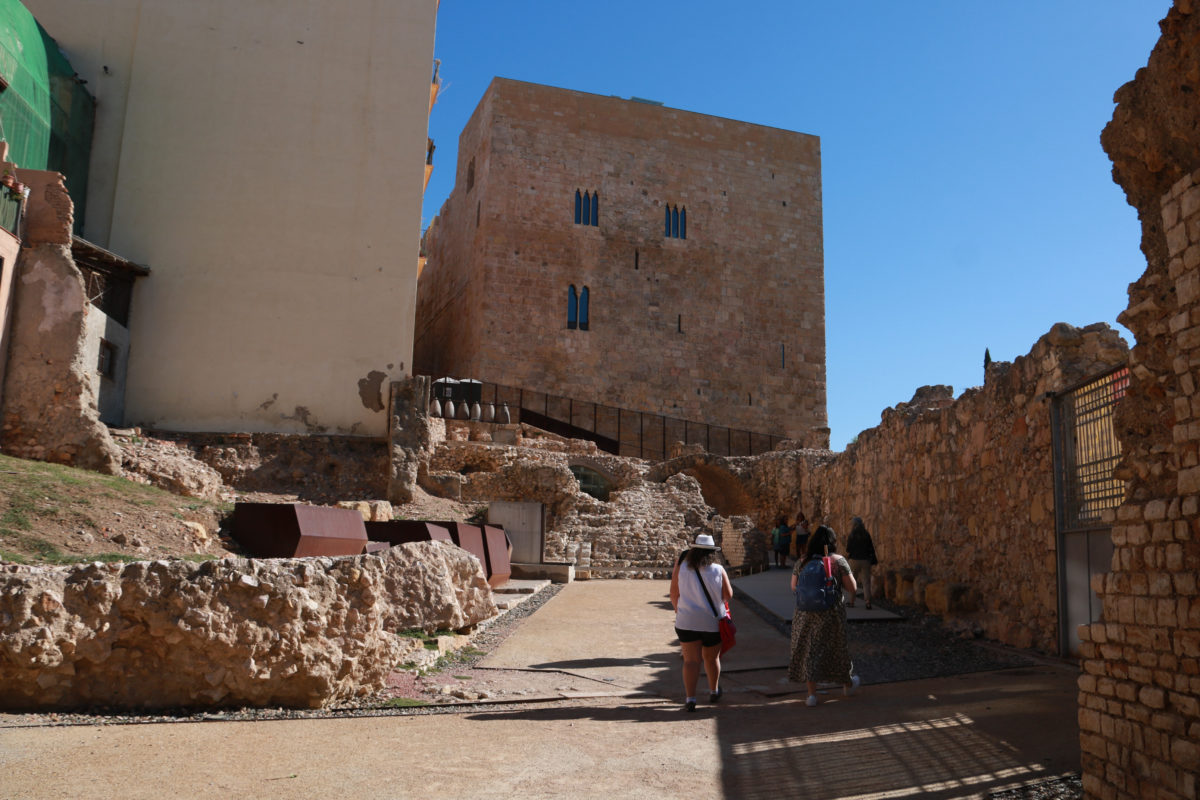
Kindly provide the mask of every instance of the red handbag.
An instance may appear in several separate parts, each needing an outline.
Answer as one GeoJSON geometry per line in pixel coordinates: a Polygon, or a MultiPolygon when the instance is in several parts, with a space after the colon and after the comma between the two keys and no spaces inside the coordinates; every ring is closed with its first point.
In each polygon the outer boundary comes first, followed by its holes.
{"type": "Polygon", "coordinates": [[[728,604],[727,603],[725,609],[726,615],[719,620],[719,627],[721,638],[721,653],[724,653],[736,645],[736,627],[732,620],[728,604]]]}
{"type": "MultiPolygon", "coordinates": [[[[724,615],[718,618],[721,641],[721,655],[736,645],[736,627],[733,622],[727,602],[724,606],[724,615]]],[[[716,609],[700,574],[696,572],[699,581],[706,598],[715,616],[716,616],[716,609]]]]}

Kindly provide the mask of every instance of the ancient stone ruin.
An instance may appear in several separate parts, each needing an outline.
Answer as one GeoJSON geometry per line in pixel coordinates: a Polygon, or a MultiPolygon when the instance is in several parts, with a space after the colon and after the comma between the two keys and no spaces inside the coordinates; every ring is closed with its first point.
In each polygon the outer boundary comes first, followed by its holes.
{"type": "Polygon", "coordinates": [[[1115,514],[1112,571],[1094,582],[1103,600],[1103,620],[1086,627],[1079,716],[1085,791],[1091,797],[1196,797],[1200,772],[1200,536],[1200,398],[1196,379],[1200,356],[1200,82],[1200,8],[1191,0],[1178,0],[1160,25],[1162,34],[1145,67],[1114,95],[1118,105],[1101,141],[1113,162],[1113,176],[1139,214],[1147,272],[1129,288],[1130,305],[1119,319],[1138,337],[1130,358],[1131,383],[1117,415],[1125,458],[1118,476],[1129,482],[1125,502],[1115,514]]]}
{"type": "Polygon", "coordinates": [[[379,554],[332,559],[222,560],[196,564],[180,560],[58,567],[0,566],[0,707],[8,710],[95,707],[156,709],[216,706],[323,707],[382,689],[388,674],[409,657],[414,641],[395,635],[404,630],[467,629],[497,613],[478,561],[459,548],[439,542],[395,546],[379,554]]]}

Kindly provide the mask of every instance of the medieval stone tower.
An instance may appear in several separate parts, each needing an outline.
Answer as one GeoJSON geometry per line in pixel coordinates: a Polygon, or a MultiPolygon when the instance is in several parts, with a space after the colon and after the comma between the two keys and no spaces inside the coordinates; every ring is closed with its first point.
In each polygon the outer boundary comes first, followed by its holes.
{"type": "Polygon", "coordinates": [[[419,279],[414,361],[417,373],[475,379],[628,409],[797,439],[811,446],[827,447],[821,178],[819,137],[667,108],[657,103],[594,95],[498,78],[492,82],[460,137],[455,188],[426,234],[427,263],[419,279]]]}

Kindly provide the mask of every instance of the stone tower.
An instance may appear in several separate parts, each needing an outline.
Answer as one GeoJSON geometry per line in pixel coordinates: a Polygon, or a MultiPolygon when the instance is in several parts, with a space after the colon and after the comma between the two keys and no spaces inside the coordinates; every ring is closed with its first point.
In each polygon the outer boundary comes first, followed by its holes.
{"type": "Polygon", "coordinates": [[[427,262],[419,280],[414,362],[417,373],[469,378],[628,409],[797,439],[810,446],[827,447],[820,142],[815,136],[672,109],[653,102],[620,99],[497,78],[492,82],[460,137],[455,188],[426,233],[427,262]]]}

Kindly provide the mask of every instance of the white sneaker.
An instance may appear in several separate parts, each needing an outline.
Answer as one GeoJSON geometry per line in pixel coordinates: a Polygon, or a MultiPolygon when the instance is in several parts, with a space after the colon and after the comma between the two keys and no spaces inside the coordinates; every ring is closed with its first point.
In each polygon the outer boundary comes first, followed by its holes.
{"type": "Polygon", "coordinates": [[[816,695],[809,695],[806,701],[806,705],[810,707],[814,707],[818,704],[818,700],[816,695]]]}
{"type": "Polygon", "coordinates": [[[856,692],[860,685],[860,677],[856,675],[852,675],[852,679],[850,684],[844,687],[844,692],[846,696],[851,696],[856,692]]]}

